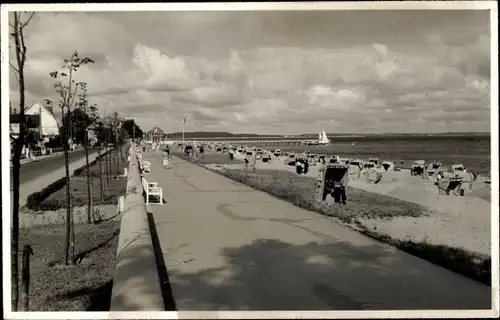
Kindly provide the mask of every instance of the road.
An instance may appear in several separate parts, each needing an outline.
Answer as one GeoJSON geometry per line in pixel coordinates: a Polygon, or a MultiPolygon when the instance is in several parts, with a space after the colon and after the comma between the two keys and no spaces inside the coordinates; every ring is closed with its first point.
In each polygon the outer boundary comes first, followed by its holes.
{"type": "MultiPolygon", "coordinates": [[[[29,182],[34,180],[38,177],[45,175],[58,169],[64,166],[65,162],[64,157],[64,153],[62,152],[56,156],[38,161],[31,162],[26,164],[22,165],[20,172],[20,184],[22,185],[29,182]]],[[[69,153],[69,163],[76,161],[84,157],[85,153],[84,149],[80,149],[69,153]]],[[[89,154],[97,151],[97,149],[89,149],[89,154]]],[[[12,179],[12,169],[10,174],[11,180],[11,187],[13,182],[12,179]]]]}
{"type": "MultiPolygon", "coordinates": [[[[27,197],[34,192],[39,191],[51,183],[65,176],[64,159],[64,154],[49,158],[39,161],[26,164],[21,167],[20,178],[20,195],[19,199],[21,208],[26,204],[27,197]]],[[[72,175],[74,170],[84,166],[85,164],[84,150],[77,150],[69,154],[69,164],[70,174],[72,175]]],[[[91,149],[89,152],[89,162],[93,161],[97,155],[97,149],[91,149]]],[[[12,170],[11,172],[11,187],[12,185],[12,170]]],[[[11,202],[12,200],[12,187],[11,189],[11,202]]]]}
{"type": "Polygon", "coordinates": [[[308,211],[211,172],[181,159],[173,158],[170,169],[163,169],[159,154],[146,154],[142,157],[151,162],[152,173],[145,175],[148,180],[158,182],[163,191],[166,203],[162,205],[149,205],[148,210],[154,218],[156,227],[153,233],[161,247],[166,268],[160,268],[162,283],[169,281],[180,319],[183,311],[226,310],[410,310],[491,309],[491,288],[403,252],[391,246],[374,240],[316,213],[308,211]]]}

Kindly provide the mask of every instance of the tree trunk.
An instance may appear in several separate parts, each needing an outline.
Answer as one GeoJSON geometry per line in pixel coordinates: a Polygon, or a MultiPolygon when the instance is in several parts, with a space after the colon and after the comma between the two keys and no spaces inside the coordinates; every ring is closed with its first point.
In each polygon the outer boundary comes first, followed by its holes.
{"type": "Polygon", "coordinates": [[[110,181],[109,174],[110,170],[109,155],[109,149],[107,144],[105,153],[106,152],[105,156],[106,168],[106,177],[107,185],[109,188],[110,181]]]}
{"type": "Polygon", "coordinates": [[[67,141],[66,142],[64,148],[65,167],[66,181],[66,227],[65,250],[65,264],[69,264],[70,259],[71,237],[71,225],[72,221],[71,206],[71,195],[70,184],[69,161],[69,145],[67,141]]]}
{"type": "Polygon", "coordinates": [[[19,272],[18,268],[19,262],[18,256],[19,248],[19,194],[20,180],[19,176],[20,168],[20,159],[22,148],[20,141],[16,141],[14,148],[12,176],[13,183],[12,190],[13,197],[12,202],[12,218],[11,241],[11,262],[12,266],[11,271],[12,301],[12,311],[18,311],[19,289],[19,272]]]}
{"type": "Polygon", "coordinates": [[[30,278],[30,257],[33,253],[32,247],[29,245],[25,245],[23,249],[23,253],[22,280],[23,291],[22,300],[22,311],[26,312],[29,311],[29,300],[30,278]]]}
{"type": "MultiPolygon", "coordinates": [[[[115,162],[115,166],[114,175],[115,177],[119,175],[119,157],[118,159],[119,152],[118,141],[116,138],[115,142],[115,156],[114,154],[115,162]]],[[[114,136],[116,137],[116,135],[114,136]]]]}
{"type": "Polygon", "coordinates": [[[101,155],[101,147],[99,147],[98,150],[98,156],[99,170],[100,188],[100,194],[101,204],[104,204],[105,198],[103,182],[102,162],[101,155]]]}
{"type": "Polygon", "coordinates": [[[70,252],[72,239],[71,234],[72,228],[71,199],[69,165],[69,140],[68,138],[69,134],[69,130],[68,126],[69,122],[64,116],[64,106],[62,109],[63,127],[63,131],[64,137],[63,141],[64,153],[65,165],[66,187],[66,223],[65,246],[65,259],[64,259],[66,266],[70,261],[70,252]]]}
{"type": "Polygon", "coordinates": [[[87,185],[88,200],[88,204],[87,213],[88,224],[92,223],[93,204],[92,197],[91,183],[90,170],[89,164],[88,143],[88,135],[86,130],[85,132],[85,138],[84,143],[86,162],[87,185]]]}
{"type": "Polygon", "coordinates": [[[12,208],[11,245],[11,262],[12,266],[11,271],[12,301],[12,311],[18,311],[19,293],[19,207],[20,203],[19,199],[20,177],[20,159],[25,139],[25,100],[24,64],[26,59],[26,48],[24,44],[24,37],[22,29],[20,27],[21,21],[18,13],[14,13],[14,25],[13,36],[15,43],[15,55],[18,68],[19,92],[20,117],[19,130],[19,135],[14,144],[13,167],[12,173],[13,177],[12,208]]]}
{"type": "Polygon", "coordinates": [[[111,180],[112,164],[112,152],[113,150],[111,146],[108,150],[108,157],[107,157],[109,165],[108,176],[108,185],[112,182],[110,182],[111,180]]]}

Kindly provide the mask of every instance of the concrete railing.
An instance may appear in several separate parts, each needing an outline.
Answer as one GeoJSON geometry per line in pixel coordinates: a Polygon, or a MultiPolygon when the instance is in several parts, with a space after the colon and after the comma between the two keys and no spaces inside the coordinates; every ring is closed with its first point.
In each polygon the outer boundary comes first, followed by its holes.
{"type": "Polygon", "coordinates": [[[144,199],[140,171],[134,145],[129,150],[130,157],[125,205],[125,210],[122,217],[118,246],[110,307],[110,311],[114,312],[127,311],[165,311],[165,307],[162,294],[154,249],[144,199]]]}

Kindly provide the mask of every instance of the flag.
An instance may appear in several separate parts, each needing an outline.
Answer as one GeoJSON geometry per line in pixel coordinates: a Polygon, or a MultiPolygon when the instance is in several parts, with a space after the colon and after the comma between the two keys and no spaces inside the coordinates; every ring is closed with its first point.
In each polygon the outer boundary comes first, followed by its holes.
{"type": "Polygon", "coordinates": [[[185,124],[186,123],[186,119],[184,117],[182,120],[182,124],[185,124]]]}

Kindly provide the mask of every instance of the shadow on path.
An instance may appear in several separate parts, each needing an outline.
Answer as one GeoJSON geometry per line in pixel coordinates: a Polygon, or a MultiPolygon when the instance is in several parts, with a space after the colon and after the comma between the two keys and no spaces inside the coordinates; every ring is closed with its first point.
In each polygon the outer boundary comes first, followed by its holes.
{"type": "Polygon", "coordinates": [[[158,269],[158,274],[160,279],[160,283],[161,289],[166,311],[176,311],[176,306],[169,280],[166,265],[162,251],[156,227],[152,213],[148,212],[147,214],[149,227],[151,232],[152,241],[155,253],[156,260],[158,269]]]}

